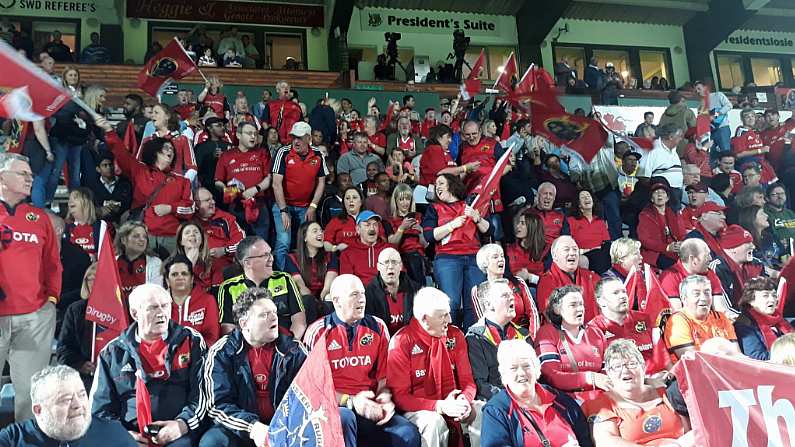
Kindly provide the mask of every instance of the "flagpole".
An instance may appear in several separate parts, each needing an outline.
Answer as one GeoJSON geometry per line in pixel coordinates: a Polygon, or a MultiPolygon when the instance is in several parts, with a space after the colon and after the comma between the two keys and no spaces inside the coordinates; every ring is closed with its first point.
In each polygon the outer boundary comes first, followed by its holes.
{"type": "Polygon", "coordinates": [[[91,353],[92,363],[96,363],[96,353],[95,349],[96,345],[96,341],[97,323],[93,321],[92,340],[91,353]]]}
{"type": "MultiPolygon", "coordinates": [[[[187,51],[179,40],[175,35],[173,38],[177,43],[180,47],[180,48],[189,58],[187,51]]],[[[209,83],[208,79],[198,67],[198,65],[197,64],[196,68],[199,73],[205,82],[205,83],[209,83]]]]}

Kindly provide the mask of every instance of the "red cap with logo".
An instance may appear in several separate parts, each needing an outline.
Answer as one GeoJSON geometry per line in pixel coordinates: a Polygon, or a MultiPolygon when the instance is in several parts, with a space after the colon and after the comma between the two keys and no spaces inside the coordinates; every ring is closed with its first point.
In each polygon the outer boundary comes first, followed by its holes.
{"type": "Polygon", "coordinates": [[[731,249],[736,248],[748,243],[753,243],[753,238],[750,232],[749,232],[739,225],[730,225],[722,232],[720,239],[720,244],[723,249],[731,249]]]}

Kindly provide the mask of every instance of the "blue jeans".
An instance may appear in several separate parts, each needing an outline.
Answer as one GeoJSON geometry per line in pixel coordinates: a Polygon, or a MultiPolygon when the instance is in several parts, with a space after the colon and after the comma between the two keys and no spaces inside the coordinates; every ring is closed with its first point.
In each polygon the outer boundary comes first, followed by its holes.
{"type": "Polygon", "coordinates": [[[307,207],[286,206],[291,219],[291,226],[290,230],[285,230],[282,223],[281,212],[277,204],[274,204],[272,208],[273,222],[276,233],[276,237],[275,246],[273,250],[274,256],[274,261],[276,265],[276,270],[283,271],[286,257],[291,248],[292,232],[296,230],[299,225],[304,222],[307,207]]]}
{"type": "Polygon", "coordinates": [[[465,332],[477,320],[471,297],[472,288],[486,280],[485,274],[477,267],[475,255],[443,255],[438,255],[434,261],[434,275],[438,286],[450,299],[451,316],[455,325],[460,327],[465,332]]]}
{"type": "Polygon", "coordinates": [[[38,173],[34,175],[31,191],[31,200],[33,205],[40,208],[44,208],[47,202],[47,185],[52,172],[53,162],[45,162],[38,173]]]}
{"type": "Polygon", "coordinates": [[[622,237],[622,223],[620,211],[620,196],[618,191],[613,189],[609,189],[596,193],[596,198],[602,202],[602,209],[608,228],[611,240],[615,240],[622,237]]]}
{"type": "Polygon", "coordinates": [[[350,409],[339,407],[339,414],[346,447],[355,447],[361,444],[357,441],[362,439],[361,445],[376,446],[407,447],[420,447],[421,439],[417,427],[402,416],[395,415],[384,426],[379,426],[374,422],[356,414],[350,409]]]}
{"type": "Polygon", "coordinates": [[[721,154],[726,153],[731,151],[731,131],[728,126],[724,126],[712,131],[711,134],[711,138],[714,142],[714,144],[710,151],[710,160],[713,165],[719,159],[721,154]]]}
{"type": "Polygon", "coordinates": [[[249,439],[242,439],[226,428],[219,425],[214,425],[203,434],[199,443],[199,447],[254,447],[253,441],[249,439]]]}
{"type": "Polygon", "coordinates": [[[71,190],[80,187],[80,161],[83,145],[70,145],[55,138],[51,138],[51,143],[54,153],[54,157],[53,168],[46,186],[46,201],[50,202],[53,200],[64,165],[66,163],[69,177],[68,189],[71,190]]]}

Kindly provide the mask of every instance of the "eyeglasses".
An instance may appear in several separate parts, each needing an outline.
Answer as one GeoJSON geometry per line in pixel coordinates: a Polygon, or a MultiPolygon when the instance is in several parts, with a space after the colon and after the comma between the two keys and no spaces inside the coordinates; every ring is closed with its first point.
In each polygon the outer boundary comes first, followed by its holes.
{"type": "Polygon", "coordinates": [[[269,260],[273,258],[273,254],[270,252],[263,255],[255,256],[250,256],[244,259],[247,260],[251,260],[255,259],[264,258],[265,260],[269,260]]]}
{"type": "Polygon", "coordinates": [[[779,197],[784,196],[787,194],[784,192],[780,192],[776,193],[769,193],[768,195],[772,197],[779,197]]]}
{"type": "Polygon", "coordinates": [[[610,372],[617,373],[621,371],[621,370],[625,368],[630,370],[634,370],[640,367],[640,362],[633,360],[625,363],[615,363],[606,367],[605,369],[610,372]]]}

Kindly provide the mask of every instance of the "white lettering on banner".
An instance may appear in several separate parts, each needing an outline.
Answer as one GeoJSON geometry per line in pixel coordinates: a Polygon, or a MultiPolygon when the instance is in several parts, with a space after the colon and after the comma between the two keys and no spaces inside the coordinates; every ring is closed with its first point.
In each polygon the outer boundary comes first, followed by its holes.
{"type": "MultiPolygon", "coordinates": [[[[757,386],[757,392],[759,399],[759,403],[768,437],[767,447],[778,447],[783,446],[778,420],[780,417],[784,420],[790,439],[795,438],[795,408],[790,400],[780,399],[772,401],[773,386],[757,386]]],[[[719,408],[730,407],[732,423],[732,447],[748,447],[748,429],[750,414],[750,407],[758,405],[752,389],[718,391],[719,408]]],[[[760,445],[755,442],[755,446],[760,445]]]]}
{"type": "Polygon", "coordinates": [[[39,243],[39,241],[36,234],[26,233],[14,232],[13,235],[13,239],[16,241],[20,241],[29,242],[37,244],[39,243]]]}
{"type": "Polygon", "coordinates": [[[364,366],[372,365],[372,361],[369,355],[365,356],[360,356],[344,357],[340,359],[334,359],[330,361],[334,369],[341,369],[345,368],[349,366],[353,367],[364,366]]]}
{"type": "Polygon", "coordinates": [[[105,312],[102,312],[90,305],[87,305],[86,316],[92,316],[96,319],[98,323],[108,325],[113,325],[117,320],[117,318],[110,314],[105,312]]]}

